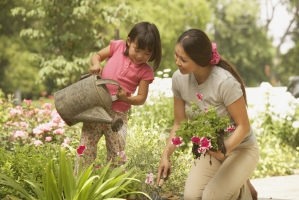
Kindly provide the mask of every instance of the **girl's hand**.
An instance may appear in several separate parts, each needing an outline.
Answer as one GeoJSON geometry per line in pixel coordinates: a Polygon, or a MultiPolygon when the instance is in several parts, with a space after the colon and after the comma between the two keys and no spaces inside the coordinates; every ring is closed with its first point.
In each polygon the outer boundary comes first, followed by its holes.
{"type": "Polygon", "coordinates": [[[118,99],[119,100],[123,102],[128,102],[127,92],[120,87],[119,88],[116,95],[118,99]]]}
{"type": "Polygon", "coordinates": [[[225,159],[225,155],[220,151],[213,151],[209,150],[208,149],[207,154],[212,156],[218,159],[218,160],[223,161],[225,159]]]}
{"type": "Polygon", "coordinates": [[[91,75],[95,74],[96,75],[101,76],[102,72],[102,68],[100,64],[96,64],[92,66],[89,70],[89,74],[91,75]]]}

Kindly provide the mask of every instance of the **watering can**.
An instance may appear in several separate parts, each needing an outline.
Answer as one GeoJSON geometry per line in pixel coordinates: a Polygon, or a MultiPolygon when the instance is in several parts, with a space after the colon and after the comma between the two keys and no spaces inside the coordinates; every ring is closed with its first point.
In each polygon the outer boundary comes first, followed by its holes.
{"type": "Polygon", "coordinates": [[[118,100],[116,96],[111,96],[105,84],[112,84],[116,85],[120,87],[119,83],[113,80],[109,79],[102,79],[96,75],[92,75],[86,74],[82,75],[79,81],[61,90],[54,93],[54,100],[56,109],[60,116],[65,121],[68,126],[72,126],[80,122],[89,122],[111,124],[112,131],[118,131],[123,124],[122,118],[117,118],[113,120],[107,112],[108,109],[111,109],[112,101],[118,100]]]}

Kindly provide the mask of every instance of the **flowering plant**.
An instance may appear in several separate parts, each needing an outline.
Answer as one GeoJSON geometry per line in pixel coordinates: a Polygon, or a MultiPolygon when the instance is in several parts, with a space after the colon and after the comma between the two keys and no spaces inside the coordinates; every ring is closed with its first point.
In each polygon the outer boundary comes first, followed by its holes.
{"type": "Polygon", "coordinates": [[[235,129],[234,125],[230,126],[230,121],[228,117],[221,117],[218,115],[214,106],[206,107],[202,110],[196,103],[203,100],[201,94],[197,93],[196,95],[198,100],[191,102],[191,108],[188,113],[193,116],[193,119],[186,119],[182,121],[179,127],[176,132],[176,137],[172,138],[172,144],[176,146],[182,146],[184,143],[184,141],[190,141],[190,138],[193,145],[192,152],[197,159],[201,154],[205,154],[207,150],[220,151],[225,154],[226,150],[224,143],[224,139],[229,133],[235,129]]]}

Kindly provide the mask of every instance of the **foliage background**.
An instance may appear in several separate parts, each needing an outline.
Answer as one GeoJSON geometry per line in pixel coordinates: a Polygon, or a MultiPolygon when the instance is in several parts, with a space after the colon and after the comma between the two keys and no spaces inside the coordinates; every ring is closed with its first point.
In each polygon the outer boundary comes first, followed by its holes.
{"type": "MultiPolygon", "coordinates": [[[[285,35],[290,37],[296,45],[286,53],[281,55],[280,48],[272,45],[273,38],[268,35],[268,27],[271,22],[272,18],[268,18],[266,22],[261,21],[260,5],[262,1],[256,0],[250,1],[228,0],[190,0],[187,4],[184,0],[142,1],[128,0],[124,1],[120,0],[80,0],[64,1],[32,0],[21,1],[13,0],[3,0],[0,4],[0,47],[6,51],[0,51],[0,87],[6,94],[18,92],[22,94],[21,98],[36,99],[40,96],[40,92],[46,91],[48,95],[52,95],[57,90],[76,81],[79,75],[88,71],[90,66],[89,61],[90,55],[108,44],[110,40],[119,39],[125,39],[133,24],[139,21],[149,21],[156,24],[159,29],[162,40],[163,56],[160,71],[167,69],[176,69],[173,60],[173,50],[177,37],[184,31],[190,28],[198,28],[206,31],[210,36],[211,40],[218,44],[218,49],[223,58],[234,64],[243,78],[247,86],[251,87],[258,86],[262,81],[270,82],[273,86],[280,85],[287,85],[289,76],[298,75],[299,71],[297,64],[298,18],[299,0],[283,0],[278,3],[287,7],[288,11],[294,18],[292,28],[287,30],[285,35]]],[[[265,0],[270,7],[270,0],[265,0]]],[[[281,38],[282,43],[286,40],[281,38]]]]}

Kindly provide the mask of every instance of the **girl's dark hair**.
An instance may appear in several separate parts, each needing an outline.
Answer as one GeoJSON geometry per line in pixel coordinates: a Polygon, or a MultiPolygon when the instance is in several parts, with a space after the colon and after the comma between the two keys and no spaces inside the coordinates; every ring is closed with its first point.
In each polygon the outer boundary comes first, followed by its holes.
{"type": "MultiPolygon", "coordinates": [[[[212,55],[212,45],[210,40],[206,34],[202,31],[198,29],[188,29],[190,30],[186,31],[178,38],[177,43],[180,43],[187,55],[198,65],[202,67],[204,67],[208,65],[211,59],[212,55]]],[[[234,65],[225,60],[221,58],[218,64],[216,65],[230,72],[236,79],[241,85],[241,87],[245,101],[245,102],[247,106],[247,100],[246,96],[245,85],[241,77],[237,71],[234,65]]]]}
{"type": "MultiPolygon", "coordinates": [[[[128,36],[132,42],[136,42],[138,48],[143,50],[147,50],[146,49],[150,52],[152,52],[152,55],[148,62],[150,62],[154,61],[153,71],[157,70],[160,64],[162,55],[162,51],[160,35],[158,30],[155,24],[147,22],[140,22],[135,25],[131,30],[128,35],[128,36]]],[[[124,53],[124,55],[128,56],[129,52],[129,47],[127,43],[126,45],[126,50],[124,53]]]]}

